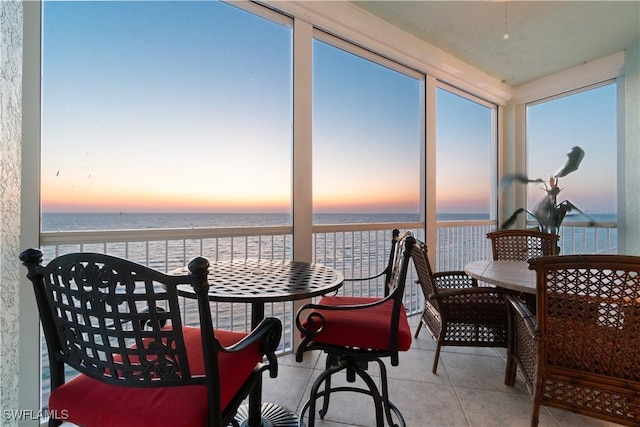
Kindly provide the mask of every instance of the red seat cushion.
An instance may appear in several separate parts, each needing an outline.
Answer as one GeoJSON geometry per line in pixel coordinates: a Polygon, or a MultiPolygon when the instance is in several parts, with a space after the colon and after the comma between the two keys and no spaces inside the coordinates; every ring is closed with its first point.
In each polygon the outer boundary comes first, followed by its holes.
{"type": "MultiPolygon", "coordinates": [[[[389,300],[383,304],[364,309],[344,310],[325,310],[319,309],[314,311],[321,313],[326,322],[322,331],[312,339],[316,342],[331,345],[365,348],[385,351],[390,350],[390,324],[393,305],[393,301],[389,300]]],[[[349,305],[366,304],[380,300],[378,298],[358,297],[326,296],[320,300],[319,305],[349,305]]],[[[400,351],[406,351],[411,347],[412,336],[404,307],[400,310],[398,343],[400,351]]],[[[313,330],[313,326],[305,322],[304,327],[313,330]]]]}
{"type": "MultiPolygon", "coordinates": [[[[109,427],[142,426],[167,427],[202,426],[207,425],[207,402],[206,387],[197,385],[189,386],[142,388],[109,385],[81,374],[52,392],[49,401],[49,409],[61,416],[68,416],[68,421],[83,426],[109,427]]],[[[224,409],[247,379],[255,367],[263,358],[256,342],[254,345],[238,353],[230,354],[222,352],[219,356],[221,383],[221,407],[224,409]]],[[[193,375],[204,375],[204,360],[202,352],[200,328],[184,327],[183,329],[189,364],[193,375]]],[[[214,333],[223,346],[230,346],[245,337],[246,333],[217,330],[214,333]]]]}

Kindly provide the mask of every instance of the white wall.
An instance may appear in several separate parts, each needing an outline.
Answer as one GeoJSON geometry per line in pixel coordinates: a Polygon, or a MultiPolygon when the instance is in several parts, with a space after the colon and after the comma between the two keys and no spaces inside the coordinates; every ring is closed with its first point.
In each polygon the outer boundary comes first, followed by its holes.
{"type": "Polygon", "coordinates": [[[625,113],[620,118],[619,129],[620,127],[619,138],[623,138],[619,143],[619,168],[625,172],[619,175],[619,205],[618,210],[622,225],[619,229],[619,237],[620,247],[619,252],[631,255],[640,255],[640,166],[640,115],[640,40],[626,50],[626,55],[623,87],[619,89],[622,93],[619,109],[625,113]]]}
{"type": "Polygon", "coordinates": [[[0,6],[0,126],[1,133],[0,150],[0,424],[8,426],[17,424],[17,420],[6,419],[6,411],[18,409],[19,321],[19,279],[20,269],[18,260],[20,237],[21,151],[22,125],[22,76],[23,26],[22,3],[14,1],[1,1],[0,6]]]}

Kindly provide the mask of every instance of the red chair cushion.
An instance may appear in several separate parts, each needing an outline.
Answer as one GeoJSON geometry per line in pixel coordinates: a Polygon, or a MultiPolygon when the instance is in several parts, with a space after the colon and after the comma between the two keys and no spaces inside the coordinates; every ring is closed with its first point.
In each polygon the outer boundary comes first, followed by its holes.
{"type": "MultiPolygon", "coordinates": [[[[369,308],[349,310],[325,310],[319,309],[314,311],[321,313],[326,322],[322,331],[312,339],[316,342],[331,345],[350,347],[357,347],[385,351],[390,350],[390,324],[393,305],[393,301],[389,300],[383,304],[369,308]]],[[[366,304],[379,301],[379,298],[359,297],[325,296],[319,301],[319,305],[349,305],[366,304]]],[[[400,351],[406,351],[411,347],[412,336],[404,307],[400,310],[398,343],[400,351]]],[[[303,327],[313,330],[313,326],[305,322],[303,327]]]]}
{"type": "MultiPolygon", "coordinates": [[[[149,426],[178,427],[207,425],[207,402],[206,387],[197,385],[189,386],[142,388],[123,387],[106,384],[81,374],[52,392],[49,401],[49,409],[61,416],[68,416],[67,420],[80,426],[113,427],[135,426],[140,427],[149,426]]],[[[220,353],[219,358],[221,382],[221,405],[223,411],[263,357],[256,343],[243,351],[234,354],[220,353]]],[[[193,375],[204,375],[204,360],[202,352],[200,328],[184,327],[183,330],[190,368],[193,375]]],[[[247,334],[220,330],[216,330],[215,335],[222,345],[229,346],[244,338],[247,334]]]]}

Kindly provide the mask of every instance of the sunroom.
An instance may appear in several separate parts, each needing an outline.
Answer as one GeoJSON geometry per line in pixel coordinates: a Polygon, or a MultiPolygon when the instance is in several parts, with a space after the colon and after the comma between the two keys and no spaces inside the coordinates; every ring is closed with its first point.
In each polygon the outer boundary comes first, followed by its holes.
{"type": "MultiPolygon", "coordinates": [[[[3,96],[2,221],[2,410],[41,411],[46,387],[41,376],[41,339],[34,301],[17,255],[27,247],[42,247],[47,257],[79,249],[117,254],[168,271],[186,264],[192,256],[277,258],[325,263],[352,277],[374,273],[384,265],[386,244],[392,228],[409,229],[428,245],[436,270],[462,269],[467,262],[491,256],[486,233],[499,227],[518,207],[532,209],[545,192],[534,185],[500,186],[501,177],[518,172],[545,180],[562,166],[573,146],[582,146],[587,154],[580,169],[561,181],[562,195],[588,214],[567,219],[560,233],[562,253],[616,253],[640,255],[640,122],[640,15],[638,2],[296,2],[2,2],[3,60],[3,96]],[[156,212],[158,221],[179,218],[175,223],[149,223],[148,212],[156,212]],[[117,225],[101,226],[99,215],[118,219],[117,225]],[[216,221],[205,215],[218,212],[216,221]]],[[[422,295],[415,285],[406,304],[411,315],[420,312],[422,295]]],[[[289,318],[288,337],[281,342],[284,361],[296,346],[289,318]]],[[[4,418],[6,425],[39,425],[40,417],[4,418]]],[[[290,318],[299,303],[271,308],[290,318]]],[[[518,227],[536,226],[534,218],[522,215],[518,227]]],[[[235,306],[236,316],[247,324],[247,308],[235,306]]]]}

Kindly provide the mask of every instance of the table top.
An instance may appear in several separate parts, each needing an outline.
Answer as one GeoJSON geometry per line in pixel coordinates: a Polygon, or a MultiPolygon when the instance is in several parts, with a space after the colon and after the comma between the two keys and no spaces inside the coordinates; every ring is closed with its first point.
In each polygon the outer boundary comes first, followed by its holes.
{"type": "MultiPolygon", "coordinates": [[[[335,291],[342,285],[344,278],[340,272],[321,264],[287,261],[253,260],[239,260],[212,262],[209,268],[208,277],[210,286],[209,293],[209,299],[213,301],[254,303],[259,302],[275,302],[309,298],[335,291]]],[[[177,290],[181,296],[193,298],[195,294],[190,285],[180,285],[177,290]]],[[[187,266],[171,272],[173,274],[188,274],[187,266]]]]}
{"type": "Polygon", "coordinates": [[[528,269],[529,265],[526,261],[481,260],[483,261],[475,261],[465,265],[464,271],[470,276],[480,281],[504,288],[532,294],[536,294],[536,272],[528,269]]]}

